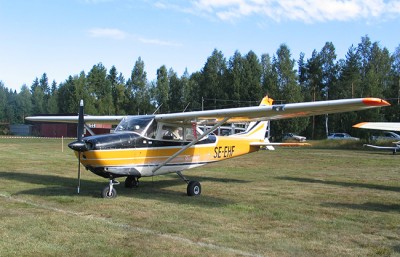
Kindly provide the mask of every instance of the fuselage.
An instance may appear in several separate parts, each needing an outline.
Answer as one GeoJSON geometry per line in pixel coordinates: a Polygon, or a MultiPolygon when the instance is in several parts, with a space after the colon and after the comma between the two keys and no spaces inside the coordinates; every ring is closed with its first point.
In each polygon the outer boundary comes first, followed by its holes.
{"type": "MultiPolygon", "coordinates": [[[[190,143],[190,141],[158,140],[145,137],[133,132],[127,132],[87,137],[83,139],[88,148],[88,150],[81,153],[81,162],[87,169],[100,176],[108,178],[110,177],[131,176],[141,177],[159,175],[197,167],[210,163],[224,160],[252,152],[257,151],[260,147],[250,146],[250,142],[254,142],[254,140],[233,136],[221,136],[209,135],[184,151],[172,160],[164,165],[154,173],[153,170],[171,156],[190,143]]],[[[76,150],[76,155],[80,154],[76,150]]]]}

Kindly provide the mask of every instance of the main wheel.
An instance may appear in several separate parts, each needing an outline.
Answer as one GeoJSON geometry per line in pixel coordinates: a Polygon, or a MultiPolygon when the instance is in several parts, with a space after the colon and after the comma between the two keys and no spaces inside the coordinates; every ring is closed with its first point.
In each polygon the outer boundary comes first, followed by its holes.
{"type": "Polygon", "coordinates": [[[199,196],[201,193],[201,186],[200,182],[196,181],[190,181],[187,187],[187,195],[190,196],[199,196]]]}
{"type": "Polygon", "coordinates": [[[125,187],[128,188],[138,187],[139,183],[139,182],[135,176],[128,176],[125,181],[125,187]]]}
{"type": "Polygon", "coordinates": [[[113,198],[117,197],[117,193],[114,187],[111,191],[109,186],[107,186],[102,190],[101,194],[102,198],[113,198]]]}

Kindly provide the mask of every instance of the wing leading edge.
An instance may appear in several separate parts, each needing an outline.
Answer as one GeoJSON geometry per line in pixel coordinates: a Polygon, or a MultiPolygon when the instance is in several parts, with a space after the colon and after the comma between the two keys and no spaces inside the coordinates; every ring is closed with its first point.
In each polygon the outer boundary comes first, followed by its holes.
{"type": "Polygon", "coordinates": [[[155,116],[156,120],[171,122],[180,122],[189,123],[195,121],[209,123],[215,123],[229,116],[227,123],[267,120],[275,120],[318,115],[323,114],[362,110],[390,105],[387,101],[377,98],[358,98],[356,99],[351,99],[333,100],[312,102],[294,103],[287,104],[249,107],[236,108],[213,110],[189,112],[184,113],[160,114],[155,116]]]}
{"type": "MultiPolygon", "coordinates": [[[[78,123],[78,116],[33,116],[31,117],[26,117],[25,119],[30,121],[37,122],[48,122],[69,123],[78,123]]],[[[116,125],[126,116],[99,116],[85,115],[84,118],[85,123],[107,124],[111,124],[116,125]]]]}
{"type": "MultiPolygon", "coordinates": [[[[303,117],[324,114],[344,112],[362,110],[390,105],[387,101],[377,98],[357,98],[351,99],[333,100],[312,102],[292,103],[288,104],[272,105],[223,109],[164,114],[159,114],[154,116],[156,120],[160,121],[169,122],[194,123],[192,122],[214,124],[228,117],[226,123],[258,121],[285,119],[299,117],[303,117]]],[[[35,116],[25,118],[30,121],[53,122],[74,123],[78,123],[78,116],[35,116]]],[[[99,123],[118,124],[125,116],[89,116],[84,116],[85,123],[99,123]]]]}

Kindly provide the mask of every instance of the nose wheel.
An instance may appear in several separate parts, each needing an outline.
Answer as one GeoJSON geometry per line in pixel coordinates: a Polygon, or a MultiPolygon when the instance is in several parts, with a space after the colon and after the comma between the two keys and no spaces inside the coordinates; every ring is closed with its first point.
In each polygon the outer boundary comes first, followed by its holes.
{"type": "Polygon", "coordinates": [[[116,185],[120,184],[119,182],[113,179],[110,179],[109,181],[109,185],[104,188],[101,193],[102,198],[113,198],[117,197],[117,192],[115,188],[114,189],[114,185],[116,185]]]}

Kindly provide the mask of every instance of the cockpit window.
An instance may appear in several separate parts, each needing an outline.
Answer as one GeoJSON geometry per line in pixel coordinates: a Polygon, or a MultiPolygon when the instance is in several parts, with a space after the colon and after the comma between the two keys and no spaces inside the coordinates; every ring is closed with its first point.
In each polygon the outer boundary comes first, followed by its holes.
{"type": "Polygon", "coordinates": [[[141,135],[145,132],[149,124],[153,119],[155,117],[151,116],[147,116],[145,117],[126,117],[121,121],[117,127],[116,126],[115,132],[135,132],[141,135]]]}

